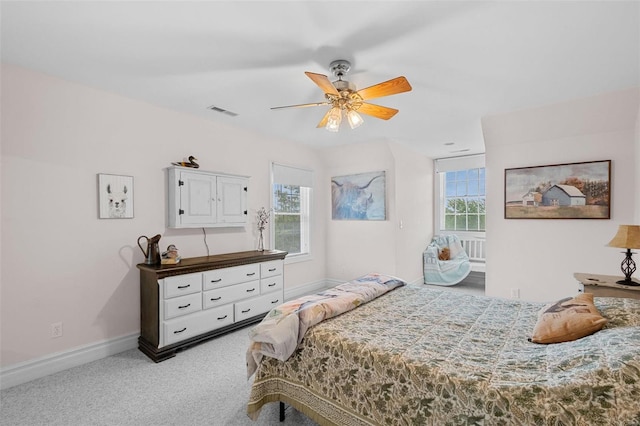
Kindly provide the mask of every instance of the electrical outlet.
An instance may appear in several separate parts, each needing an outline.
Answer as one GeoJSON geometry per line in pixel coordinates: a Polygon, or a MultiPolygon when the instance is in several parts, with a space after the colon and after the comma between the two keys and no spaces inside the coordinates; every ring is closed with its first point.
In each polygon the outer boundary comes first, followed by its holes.
{"type": "Polygon", "coordinates": [[[514,299],[519,299],[520,297],[520,289],[518,288],[511,288],[511,298],[514,299]]]}
{"type": "Polygon", "coordinates": [[[63,335],[63,324],[62,322],[59,322],[51,324],[51,337],[54,338],[62,337],[63,335]]]}

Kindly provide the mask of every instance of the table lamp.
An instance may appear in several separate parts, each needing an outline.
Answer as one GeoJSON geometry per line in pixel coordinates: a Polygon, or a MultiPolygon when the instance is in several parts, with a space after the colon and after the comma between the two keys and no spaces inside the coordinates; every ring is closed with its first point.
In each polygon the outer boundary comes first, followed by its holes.
{"type": "Polygon", "coordinates": [[[631,249],[640,249],[640,225],[619,225],[617,233],[608,244],[609,247],[626,248],[626,256],[621,265],[621,269],[626,279],[617,281],[618,284],[633,286],[640,286],[640,283],[632,281],[631,276],[636,270],[636,265],[632,258],[632,254],[631,249]]]}

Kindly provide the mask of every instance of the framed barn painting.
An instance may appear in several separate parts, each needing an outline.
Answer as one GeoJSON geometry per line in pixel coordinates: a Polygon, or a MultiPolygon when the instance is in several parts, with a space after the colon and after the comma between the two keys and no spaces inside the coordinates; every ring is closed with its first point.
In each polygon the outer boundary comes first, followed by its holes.
{"type": "Polygon", "coordinates": [[[120,175],[106,174],[98,174],[98,190],[99,218],[104,219],[118,219],[133,218],[133,177],[120,175]]]}
{"type": "Polygon", "coordinates": [[[505,219],[610,219],[611,178],[611,160],[597,161],[505,169],[505,219]]]}
{"type": "Polygon", "coordinates": [[[331,177],[332,205],[332,220],[386,220],[386,203],[385,192],[386,186],[385,171],[380,171],[343,176],[331,177]]]}

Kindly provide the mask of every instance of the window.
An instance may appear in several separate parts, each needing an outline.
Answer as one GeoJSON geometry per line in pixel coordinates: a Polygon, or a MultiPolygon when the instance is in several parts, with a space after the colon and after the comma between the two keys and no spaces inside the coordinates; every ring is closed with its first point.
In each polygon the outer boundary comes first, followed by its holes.
{"type": "Polygon", "coordinates": [[[436,160],[437,183],[438,203],[436,216],[438,220],[436,228],[440,231],[451,232],[485,232],[486,209],[485,204],[485,179],[484,156],[463,157],[436,160]]]}
{"type": "Polygon", "coordinates": [[[475,168],[466,170],[451,171],[440,174],[444,187],[443,223],[441,223],[441,230],[454,231],[485,231],[485,168],[475,168]]]}
{"type": "Polygon", "coordinates": [[[308,170],[272,163],[272,206],[273,210],[272,245],[275,249],[288,251],[287,259],[310,254],[310,210],[312,186],[312,172],[308,170]]]}

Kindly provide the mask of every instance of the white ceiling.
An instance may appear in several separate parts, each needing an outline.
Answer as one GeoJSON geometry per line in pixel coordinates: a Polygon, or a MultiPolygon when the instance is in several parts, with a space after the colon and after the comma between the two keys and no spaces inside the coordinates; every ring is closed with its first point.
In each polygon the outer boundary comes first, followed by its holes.
{"type": "Polygon", "coordinates": [[[640,2],[579,1],[522,2],[366,1],[205,1],[1,2],[1,60],[176,110],[316,147],[380,140],[397,141],[436,158],[484,151],[480,117],[633,87],[640,86],[640,2]],[[389,122],[366,116],[364,124],[353,131],[345,124],[338,134],[315,128],[328,107],[273,110],[269,107],[324,101],[322,91],[303,74],[308,71],[329,75],[328,64],[335,59],[349,59],[353,67],[346,79],[363,88],[404,74],[414,88],[410,92],[377,99],[372,102],[401,110],[389,122]],[[236,117],[209,111],[211,104],[236,113],[236,117]]]}

